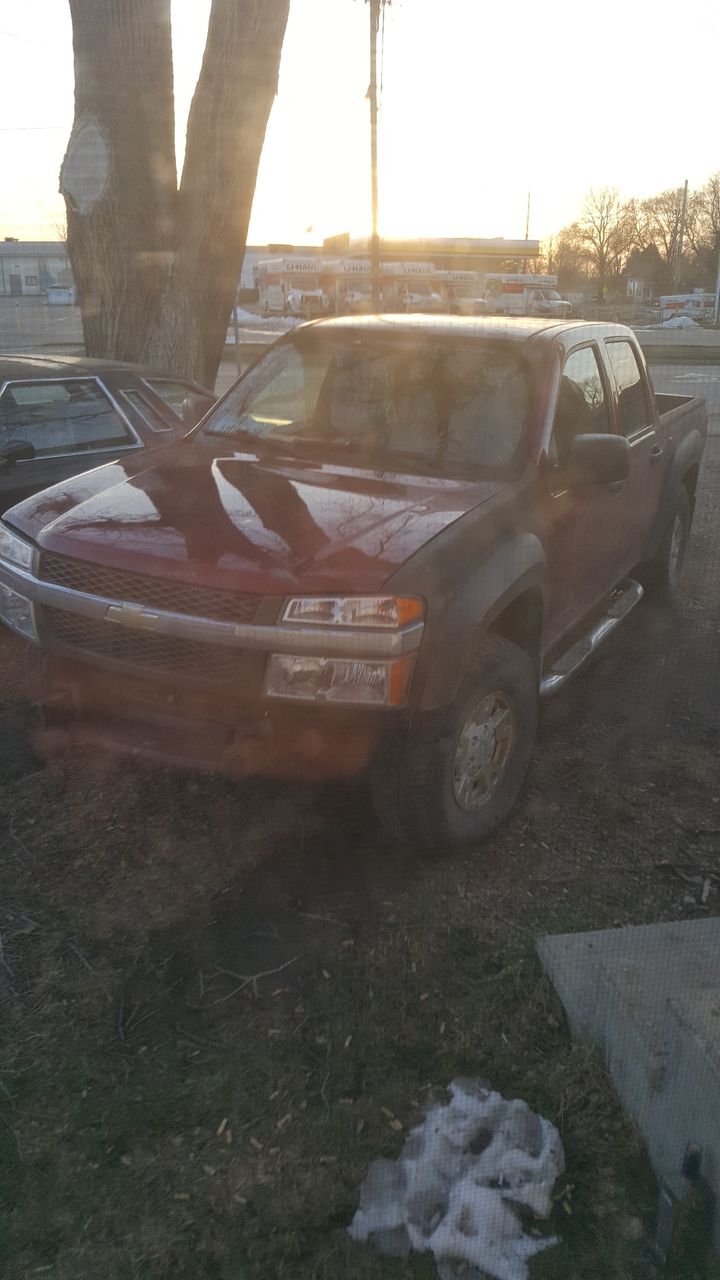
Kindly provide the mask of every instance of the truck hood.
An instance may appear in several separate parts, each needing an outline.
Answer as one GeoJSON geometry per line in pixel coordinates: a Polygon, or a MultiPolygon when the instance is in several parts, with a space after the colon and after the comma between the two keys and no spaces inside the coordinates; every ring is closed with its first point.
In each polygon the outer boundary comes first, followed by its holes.
{"type": "Polygon", "coordinates": [[[6,521],[46,550],[99,564],[226,588],[278,595],[300,589],[310,591],[379,589],[392,573],[433,536],[506,486],[500,481],[472,481],[373,471],[367,467],[257,453],[232,453],[219,457],[206,446],[185,444],[166,451],[148,469],[138,470],[138,460],[112,463],[67,481],[23,502],[7,513],[6,521]]]}

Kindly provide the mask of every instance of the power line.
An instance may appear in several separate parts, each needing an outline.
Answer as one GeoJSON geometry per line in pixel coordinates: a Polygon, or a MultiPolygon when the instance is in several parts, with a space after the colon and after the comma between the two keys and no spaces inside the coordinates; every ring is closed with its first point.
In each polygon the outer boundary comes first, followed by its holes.
{"type": "Polygon", "coordinates": [[[370,24],[370,83],[368,93],[370,106],[371,200],[371,230],[370,243],[372,306],[375,312],[380,311],[381,293],[381,280],[380,249],[378,225],[378,172],[377,139],[378,130],[377,39],[383,5],[383,0],[369,0],[370,24]]]}
{"type": "Polygon", "coordinates": [[[15,126],[13,127],[0,127],[0,132],[16,132],[39,131],[64,131],[67,126],[15,126]]]}
{"type": "Polygon", "coordinates": [[[17,40],[35,45],[38,47],[50,50],[53,48],[52,47],[44,43],[19,33],[8,31],[4,29],[0,29],[0,35],[8,38],[12,38],[17,40]]]}

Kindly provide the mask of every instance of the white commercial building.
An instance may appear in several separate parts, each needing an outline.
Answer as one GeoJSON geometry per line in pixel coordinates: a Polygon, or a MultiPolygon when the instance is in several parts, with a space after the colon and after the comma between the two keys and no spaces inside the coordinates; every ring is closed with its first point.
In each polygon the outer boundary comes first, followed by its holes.
{"type": "Polygon", "coordinates": [[[61,285],[72,286],[72,275],[65,244],[61,241],[23,242],[10,238],[0,241],[0,296],[44,296],[51,286],[61,285]]]}

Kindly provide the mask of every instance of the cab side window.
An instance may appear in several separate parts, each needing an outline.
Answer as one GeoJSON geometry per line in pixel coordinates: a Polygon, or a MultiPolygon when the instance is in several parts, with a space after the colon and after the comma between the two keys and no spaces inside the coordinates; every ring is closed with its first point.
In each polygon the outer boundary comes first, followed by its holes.
{"type": "Polygon", "coordinates": [[[652,421],[643,380],[635,353],[630,343],[626,341],[613,341],[606,344],[607,352],[617,385],[620,430],[625,437],[629,437],[651,425],[652,421]]]}
{"type": "Polygon", "coordinates": [[[596,352],[593,347],[585,347],[571,353],[566,360],[561,377],[554,422],[551,449],[552,460],[561,467],[567,462],[575,436],[610,432],[611,427],[602,378],[596,352]]]}

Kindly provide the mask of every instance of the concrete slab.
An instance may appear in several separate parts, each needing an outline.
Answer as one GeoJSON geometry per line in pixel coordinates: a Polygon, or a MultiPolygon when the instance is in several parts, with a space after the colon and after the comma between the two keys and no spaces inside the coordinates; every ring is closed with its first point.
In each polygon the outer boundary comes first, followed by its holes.
{"type": "MultiPolygon", "coordinates": [[[[720,917],[698,920],[544,938],[538,944],[538,954],[564,1005],[573,1037],[602,1050],[619,1096],[641,1130],[656,1177],[674,1189],[680,1188],[683,1157],[689,1142],[701,1146],[703,1154],[702,1172],[720,1204],[720,917]]],[[[716,1224],[716,1244],[720,1249],[720,1213],[716,1224]]]]}

